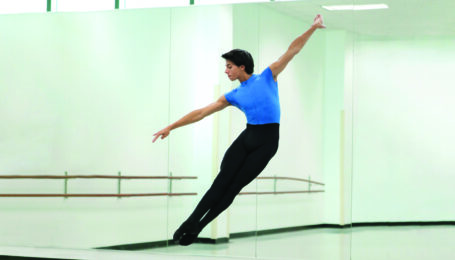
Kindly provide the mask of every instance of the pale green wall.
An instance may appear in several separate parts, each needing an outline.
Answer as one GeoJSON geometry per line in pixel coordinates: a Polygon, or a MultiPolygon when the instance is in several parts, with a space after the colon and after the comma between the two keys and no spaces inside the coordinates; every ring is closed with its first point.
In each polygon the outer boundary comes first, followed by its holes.
{"type": "Polygon", "coordinates": [[[406,40],[380,39],[369,39],[357,38],[355,47],[354,94],[354,153],[353,222],[401,221],[440,221],[453,220],[455,213],[453,202],[455,192],[453,188],[455,143],[455,122],[453,114],[455,110],[453,99],[455,95],[453,76],[455,69],[455,42],[453,38],[414,38],[406,40]]]}
{"type": "MultiPolygon", "coordinates": [[[[345,196],[344,188],[347,188],[341,170],[344,158],[342,155],[344,147],[342,143],[345,125],[341,124],[345,117],[343,99],[343,94],[345,90],[345,75],[352,67],[345,67],[346,54],[344,49],[349,45],[346,31],[330,31],[326,33],[325,44],[324,78],[323,105],[323,138],[322,142],[323,150],[323,172],[326,182],[326,194],[325,212],[324,216],[327,223],[333,223],[342,224],[349,223],[350,219],[345,219],[344,212],[350,209],[345,208],[344,201],[349,199],[349,196],[345,196]]],[[[347,146],[351,145],[347,142],[347,146]]]]}

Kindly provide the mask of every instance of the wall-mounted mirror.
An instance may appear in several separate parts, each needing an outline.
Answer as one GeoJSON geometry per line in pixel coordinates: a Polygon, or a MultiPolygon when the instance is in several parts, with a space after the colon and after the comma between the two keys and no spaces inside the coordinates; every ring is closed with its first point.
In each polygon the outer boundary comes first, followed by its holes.
{"type": "Polygon", "coordinates": [[[112,1],[112,7],[93,11],[69,9],[73,0],[47,2],[48,13],[0,14],[1,40],[0,114],[4,127],[0,128],[0,255],[23,255],[42,257],[63,254],[69,258],[96,258],[93,254],[141,258],[174,259],[202,258],[313,259],[386,259],[396,255],[403,259],[448,259],[454,254],[450,243],[453,233],[452,181],[454,132],[451,73],[454,67],[454,18],[450,11],[455,7],[451,1],[421,2],[412,7],[408,1],[383,1],[373,6],[364,1],[336,1],[329,5],[322,1],[268,1],[249,3],[186,1],[169,1],[158,7],[146,6],[150,1],[112,1]],[[206,106],[242,84],[238,81],[231,81],[226,74],[226,61],[220,56],[236,47],[249,51],[254,61],[254,74],[259,75],[284,54],[292,42],[309,29],[317,13],[322,15],[327,28],[315,31],[303,48],[277,78],[281,111],[279,149],[260,175],[244,187],[229,207],[207,224],[190,246],[180,246],[173,242],[174,233],[193,212],[218,175],[226,151],[245,129],[248,122],[242,111],[230,106],[194,124],[173,130],[168,138],[154,142],[153,134],[192,111],[206,106]]]}

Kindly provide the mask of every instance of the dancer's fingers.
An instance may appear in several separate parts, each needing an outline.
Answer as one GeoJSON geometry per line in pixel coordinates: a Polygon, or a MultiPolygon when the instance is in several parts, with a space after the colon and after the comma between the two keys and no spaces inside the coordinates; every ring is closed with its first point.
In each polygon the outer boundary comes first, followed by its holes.
{"type": "Polygon", "coordinates": [[[157,133],[153,135],[155,136],[155,137],[152,142],[153,143],[158,139],[160,135],[157,133]]]}

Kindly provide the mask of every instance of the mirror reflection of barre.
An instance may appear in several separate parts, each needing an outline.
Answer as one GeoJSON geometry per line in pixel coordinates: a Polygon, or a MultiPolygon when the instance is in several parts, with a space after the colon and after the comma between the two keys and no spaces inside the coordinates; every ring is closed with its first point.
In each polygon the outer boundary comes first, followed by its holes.
{"type": "Polygon", "coordinates": [[[60,194],[47,193],[41,194],[19,194],[15,193],[7,194],[0,194],[0,197],[62,197],[66,198],[71,197],[115,197],[119,198],[126,197],[141,197],[164,196],[197,196],[196,192],[178,193],[172,192],[172,181],[177,180],[198,179],[194,176],[161,176],[122,176],[120,171],[117,175],[68,175],[66,171],[64,176],[58,175],[0,175],[0,180],[27,179],[64,179],[64,193],[60,194]],[[74,194],[68,193],[68,179],[117,179],[117,193],[105,194],[74,194]],[[121,181],[126,179],[130,180],[135,179],[165,179],[169,180],[169,192],[165,193],[121,193],[121,181]]]}
{"type": "Polygon", "coordinates": [[[238,194],[241,195],[267,195],[271,194],[275,195],[284,194],[310,193],[318,193],[323,192],[325,191],[321,189],[311,190],[311,184],[323,186],[326,184],[319,182],[313,181],[309,178],[310,179],[305,179],[290,177],[280,177],[274,176],[272,177],[258,177],[255,179],[260,180],[274,180],[273,191],[257,192],[242,192],[238,194]],[[277,181],[280,180],[286,180],[304,182],[308,183],[308,189],[304,190],[282,191],[277,191],[277,181]]]}

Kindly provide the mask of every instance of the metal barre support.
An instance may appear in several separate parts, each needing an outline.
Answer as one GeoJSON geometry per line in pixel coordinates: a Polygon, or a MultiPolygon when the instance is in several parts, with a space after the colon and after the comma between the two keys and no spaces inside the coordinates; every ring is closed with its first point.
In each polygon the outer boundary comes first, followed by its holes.
{"type": "MultiPolygon", "coordinates": [[[[121,178],[118,178],[118,188],[117,193],[120,194],[121,194],[121,178]]],[[[121,177],[121,171],[119,171],[118,174],[119,177],[121,177]]],[[[119,200],[121,197],[118,197],[119,200]]]]}
{"type": "Polygon", "coordinates": [[[276,192],[277,187],[277,183],[278,179],[277,181],[277,177],[278,176],[274,175],[274,187],[273,191],[276,192]]]}
{"type": "MultiPolygon", "coordinates": [[[[172,179],[169,179],[169,193],[172,193],[172,179]]],[[[170,177],[172,177],[172,172],[169,173],[170,177]]]]}
{"type": "MultiPolygon", "coordinates": [[[[64,180],[64,194],[67,194],[68,192],[68,180],[66,177],[64,180]]],[[[69,176],[68,175],[68,173],[66,170],[65,172],[65,177],[69,176]]],[[[68,197],[65,197],[66,200],[68,197]]]]}
{"type": "Polygon", "coordinates": [[[308,191],[312,190],[311,189],[311,176],[308,176],[308,181],[309,179],[308,184],[308,191]]]}

